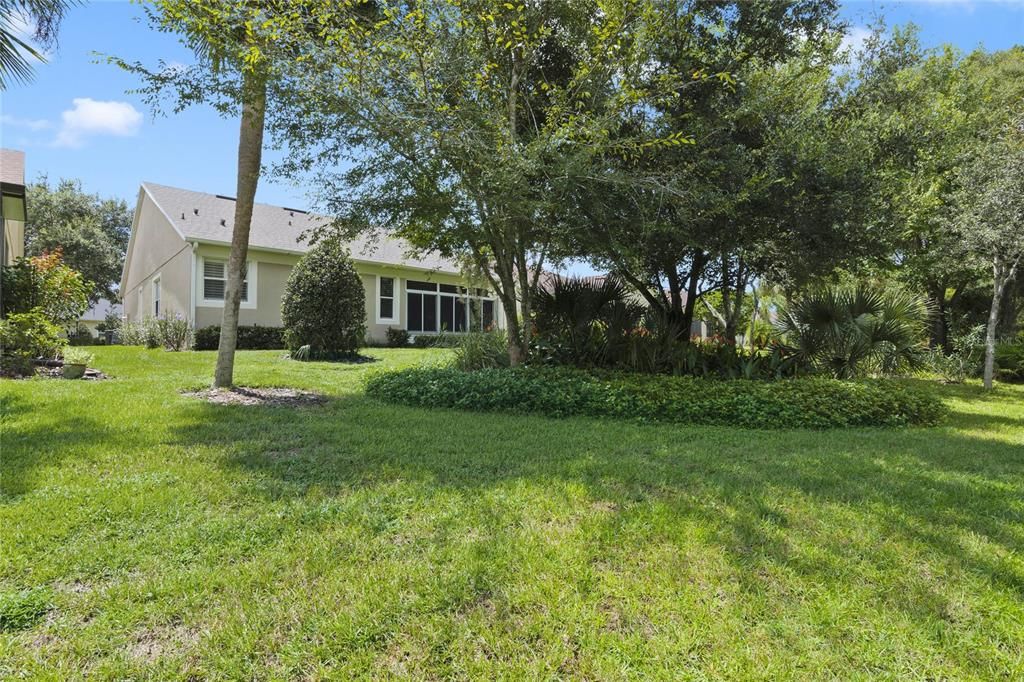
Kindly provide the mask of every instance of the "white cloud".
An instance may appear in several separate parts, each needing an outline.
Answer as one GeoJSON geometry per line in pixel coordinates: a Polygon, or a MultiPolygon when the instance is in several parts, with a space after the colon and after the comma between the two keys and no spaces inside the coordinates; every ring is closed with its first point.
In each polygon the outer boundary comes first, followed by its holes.
{"type": "Polygon", "coordinates": [[[98,135],[131,136],[137,134],[143,119],[142,114],[131,103],[114,101],[99,101],[88,98],[73,98],[74,108],[62,112],[62,124],[54,142],[54,146],[71,147],[80,147],[87,137],[98,135]]]}
{"type": "MultiPolygon", "coordinates": [[[[36,26],[25,12],[19,10],[13,13],[8,19],[8,26],[15,37],[24,42],[32,46],[36,51],[43,61],[48,61],[52,57],[51,53],[36,45],[34,37],[36,26]]],[[[41,61],[36,56],[23,50],[19,46],[18,50],[26,59],[30,63],[38,63],[41,61]]]]}
{"type": "Polygon", "coordinates": [[[844,51],[849,50],[855,53],[863,47],[865,41],[870,37],[872,32],[869,28],[862,26],[850,26],[848,29],[841,42],[841,49],[844,51]]]}
{"type": "Polygon", "coordinates": [[[187,70],[188,66],[181,62],[172,60],[164,65],[162,72],[167,75],[172,75],[187,70]]]}
{"type": "Polygon", "coordinates": [[[49,121],[45,119],[32,119],[20,118],[5,114],[0,116],[0,124],[11,127],[27,129],[31,131],[38,131],[51,128],[53,124],[49,121]]]}

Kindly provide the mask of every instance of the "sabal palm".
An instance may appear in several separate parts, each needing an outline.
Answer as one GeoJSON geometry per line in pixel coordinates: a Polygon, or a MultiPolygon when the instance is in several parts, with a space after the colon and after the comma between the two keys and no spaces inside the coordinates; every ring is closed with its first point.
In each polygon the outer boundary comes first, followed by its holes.
{"type": "Polygon", "coordinates": [[[550,286],[537,292],[534,301],[534,320],[540,337],[549,341],[557,341],[566,360],[574,363],[601,365],[623,354],[626,335],[640,323],[644,308],[632,299],[626,286],[618,280],[610,277],[599,281],[574,277],[552,279],[550,286]]]}
{"type": "Polygon", "coordinates": [[[31,79],[33,71],[31,60],[45,61],[44,56],[38,50],[19,35],[19,24],[26,23],[33,27],[33,40],[44,48],[54,44],[59,26],[66,12],[72,5],[77,4],[74,0],[0,0],[0,90],[5,90],[11,81],[25,82],[31,79]]]}
{"type": "Polygon", "coordinates": [[[776,327],[784,344],[811,366],[839,378],[852,378],[869,373],[892,374],[918,366],[922,360],[929,308],[923,297],[901,289],[878,290],[863,284],[854,287],[832,286],[818,289],[787,305],[781,310],[776,327]]]}

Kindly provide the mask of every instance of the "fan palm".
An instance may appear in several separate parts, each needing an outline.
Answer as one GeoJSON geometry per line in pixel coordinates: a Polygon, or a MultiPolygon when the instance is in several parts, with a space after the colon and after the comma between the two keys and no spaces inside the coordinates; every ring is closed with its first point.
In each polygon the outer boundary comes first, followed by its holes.
{"type": "Polygon", "coordinates": [[[0,0],[0,90],[6,90],[10,81],[25,82],[31,79],[33,71],[31,61],[45,61],[44,55],[24,38],[24,34],[20,27],[26,25],[31,27],[34,42],[44,48],[54,46],[60,24],[65,14],[70,7],[77,4],[76,0],[0,0]]]}
{"type": "Polygon", "coordinates": [[[831,286],[813,291],[782,309],[775,327],[783,343],[804,362],[816,369],[827,372],[838,378],[852,378],[869,373],[894,374],[918,367],[923,362],[929,307],[922,297],[901,289],[877,290],[864,284],[853,287],[831,286]]]}
{"type": "Polygon", "coordinates": [[[609,277],[601,280],[554,277],[548,288],[541,289],[534,296],[534,321],[539,339],[551,347],[551,351],[563,361],[571,364],[599,366],[616,363],[625,352],[627,334],[639,325],[645,307],[633,300],[627,287],[619,280],[609,277]]]}

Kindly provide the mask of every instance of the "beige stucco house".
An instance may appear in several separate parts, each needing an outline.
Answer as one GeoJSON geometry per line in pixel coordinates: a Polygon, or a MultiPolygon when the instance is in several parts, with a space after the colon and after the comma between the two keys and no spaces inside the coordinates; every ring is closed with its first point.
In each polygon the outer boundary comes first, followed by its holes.
{"type": "Polygon", "coordinates": [[[0,149],[0,205],[0,218],[3,224],[3,240],[0,261],[3,265],[11,265],[16,259],[24,256],[24,248],[26,213],[25,154],[20,150],[0,149]]]}
{"type": "MultiPolygon", "coordinates": [[[[197,328],[221,323],[227,262],[232,231],[235,199],[149,183],[141,184],[120,287],[126,319],[134,321],[167,313],[184,315],[197,328]]],[[[394,238],[371,241],[356,240],[348,245],[366,293],[367,335],[371,342],[385,341],[387,327],[407,329],[412,335],[504,326],[500,304],[481,283],[469,281],[456,264],[435,254],[413,256],[407,243],[394,238]]],[[[327,220],[306,211],[256,203],[252,220],[247,272],[240,312],[240,324],[281,326],[281,301],[291,269],[310,246],[303,233],[327,220]]]]}

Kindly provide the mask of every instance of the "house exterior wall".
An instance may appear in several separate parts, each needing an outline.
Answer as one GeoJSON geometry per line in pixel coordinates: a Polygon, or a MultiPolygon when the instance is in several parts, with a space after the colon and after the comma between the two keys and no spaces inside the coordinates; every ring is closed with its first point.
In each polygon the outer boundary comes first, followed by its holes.
{"type": "MultiPolygon", "coordinates": [[[[207,260],[227,261],[230,251],[228,245],[187,242],[171,224],[175,216],[167,217],[144,190],[140,195],[137,219],[123,283],[123,312],[131,322],[155,315],[155,282],[159,278],[160,298],[160,313],[180,314],[191,321],[196,329],[222,323],[223,301],[204,299],[204,265],[207,260]]],[[[413,280],[460,286],[485,287],[482,283],[470,282],[460,275],[355,260],[354,265],[363,283],[365,295],[367,340],[374,343],[384,343],[388,327],[407,329],[406,281],[413,280]],[[394,277],[395,318],[390,321],[380,319],[378,285],[380,277],[394,277]]],[[[302,254],[252,248],[248,251],[250,299],[241,304],[239,318],[240,325],[282,326],[281,303],[289,275],[302,254]]],[[[495,301],[495,323],[504,328],[500,305],[495,301]]]]}
{"type": "MultiPolygon", "coordinates": [[[[367,338],[372,342],[385,342],[387,327],[406,328],[407,321],[405,281],[409,279],[439,283],[468,286],[467,280],[459,275],[366,263],[357,261],[354,266],[363,283],[365,296],[367,338]],[[381,277],[394,277],[397,318],[394,322],[378,322],[378,282],[381,277]]],[[[281,302],[291,270],[298,261],[299,255],[250,249],[248,256],[250,277],[250,288],[256,292],[256,298],[241,305],[238,322],[243,325],[281,326],[281,302]]],[[[223,313],[222,302],[203,301],[203,259],[227,260],[229,253],[229,247],[201,244],[196,249],[195,279],[196,303],[194,320],[196,328],[220,324],[223,313]]],[[[500,307],[495,303],[496,315],[500,317],[500,307]]]]}
{"type": "Polygon", "coordinates": [[[138,218],[123,291],[124,314],[134,322],[154,314],[154,280],[160,278],[161,302],[161,312],[179,313],[191,319],[190,292],[189,286],[192,260],[192,248],[173,228],[163,214],[145,193],[138,206],[138,218]]]}
{"type": "Polygon", "coordinates": [[[24,256],[24,229],[25,223],[19,220],[3,219],[3,226],[4,235],[3,246],[3,265],[12,265],[16,259],[24,256]]]}

